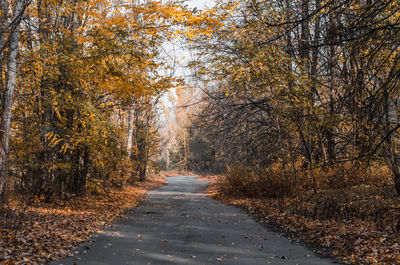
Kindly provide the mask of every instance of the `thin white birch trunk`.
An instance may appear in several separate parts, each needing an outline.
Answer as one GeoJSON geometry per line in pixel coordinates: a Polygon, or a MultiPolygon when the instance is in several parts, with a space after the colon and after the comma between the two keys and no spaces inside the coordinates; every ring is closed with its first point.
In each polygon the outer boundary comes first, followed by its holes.
{"type": "Polygon", "coordinates": [[[133,141],[132,142],[134,127],[134,109],[132,106],[129,110],[128,117],[128,125],[127,142],[127,146],[128,158],[132,157],[131,156],[132,151],[132,147],[133,141]]]}
{"type": "MultiPolygon", "coordinates": [[[[19,41],[20,31],[19,33],[20,19],[18,19],[11,28],[11,31],[9,37],[9,46],[7,72],[6,79],[5,92],[3,104],[3,112],[2,112],[0,128],[1,128],[0,137],[0,194],[3,194],[5,185],[6,185],[8,177],[8,168],[7,164],[8,160],[9,144],[10,128],[12,113],[13,98],[15,89],[16,82],[17,62],[17,56],[19,41]]],[[[14,8],[14,17],[21,16],[24,9],[24,0],[16,0],[14,8]]]]}

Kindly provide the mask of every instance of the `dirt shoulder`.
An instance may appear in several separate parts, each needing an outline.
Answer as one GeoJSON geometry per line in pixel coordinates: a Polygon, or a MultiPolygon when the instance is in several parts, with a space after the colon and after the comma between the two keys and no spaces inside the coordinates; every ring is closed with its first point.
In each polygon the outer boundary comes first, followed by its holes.
{"type": "Polygon", "coordinates": [[[19,202],[10,203],[8,209],[3,209],[4,213],[1,220],[3,225],[0,229],[0,264],[44,264],[67,256],[74,255],[74,249],[81,244],[90,240],[94,234],[109,226],[118,219],[124,217],[129,210],[138,206],[146,197],[147,191],[163,186],[165,182],[164,176],[152,177],[145,181],[136,185],[127,187],[122,190],[110,190],[108,196],[102,195],[90,195],[83,197],[72,198],[67,201],[61,201],[49,204],[39,200],[28,206],[22,206],[19,202]]]}
{"type": "MultiPolygon", "coordinates": [[[[307,206],[299,206],[298,203],[294,204],[292,200],[277,200],[265,198],[254,198],[233,196],[226,187],[225,176],[204,176],[199,178],[209,183],[208,194],[211,197],[224,203],[236,206],[244,209],[256,217],[260,222],[286,233],[291,239],[302,242],[309,246],[316,252],[323,256],[331,256],[344,263],[349,264],[400,264],[400,241],[398,232],[394,228],[398,222],[398,211],[391,212],[389,209],[384,215],[385,218],[380,217],[379,220],[374,216],[366,216],[362,218],[357,217],[351,218],[319,218],[307,216],[307,214],[297,214],[302,210],[297,208],[304,208],[307,206]]],[[[336,191],[338,197],[345,196],[346,191],[340,191],[336,191]]],[[[367,202],[371,209],[374,207],[373,202],[367,202]]],[[[309,202],[308,208],[316,208],[309,202]]],[[[367,196],[359,193],[358,197],[367,196]]],[[[392,203],[390,200],[385,203],[392,203]]],[[[358,206],[357,202],[353,202],[358,206]]]]}

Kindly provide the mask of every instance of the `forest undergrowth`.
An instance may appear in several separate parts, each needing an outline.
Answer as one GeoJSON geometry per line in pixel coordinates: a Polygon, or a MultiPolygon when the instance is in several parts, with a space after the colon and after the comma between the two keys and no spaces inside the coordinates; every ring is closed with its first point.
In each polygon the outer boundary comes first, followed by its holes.
{"type": "Polygon", "coordinates": [[[227,204],[237,206],[256,216],[260,222],[265,223],[285,233],[293,240],[311,245],[314,251],[323,256],[331,256],[347,264],[400,264],[400,200],[394,191],[389,170],[383,167],[371,167],[362,169],[349,164],[339,166],[333,170],[319,170],[314,172],[317,180],[318,191],[314,191],[306,184],[311,182],[306,178],[309,174],[298,172],[296,177],[299,184],[295,190],[293,174],[288,177],[277,170],[272,169],[267,171],[252,171],[241,168],[230,169],[226,175],[209,175],[200,177],[209,183],[208,195],[227,204]],[[335,180],[334,184],[330,179],[335,180]]]}
{"type": "Polygon", "coordinates": [[[52,261],[69,256],[74,256],[76,247],[83,243],[91,240],[93,235],[101,232],[103,228],[112,227],[113,222],[125,216],[131,209],[137,207],[146,198],[146,194],[149,190],[157,188],[165,184],[164,175],[149,177],[146,181],[127,186],[122,189],[110,189],[107,194],[88,194],[83,197],[74,197],[67,200],[59,200],[48,204],[41,198],[35,198],[29,202],[20,197],[14,199],[0,208],[0,264],[10,265],[25,264],[45,264],[52,261]]]}

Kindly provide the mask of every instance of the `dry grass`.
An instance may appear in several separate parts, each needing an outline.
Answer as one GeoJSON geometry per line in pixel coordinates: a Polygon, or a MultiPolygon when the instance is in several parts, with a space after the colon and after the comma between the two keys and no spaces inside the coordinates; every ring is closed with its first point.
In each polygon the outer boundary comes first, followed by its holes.
{"type": "Polygon", "coordinates": [[[232,196],[280,198],[296,197],[300,194],[304,194],[311,190],[343,189],[350,187],[363,185],[386,186],[394,185],[393,183],[390,171],[387,167],[379,166],[374,166],[364,167],[350,163],[337,165],[332,168],[315,168],[312,175],[310,171],[298,168],[296,172],[287,170],[285,172],[280,164],[274,164],[266,169],[256,169],[240,166],[230,167],[224,178],[224,183],[220,185],[220,189],[226,189],[227,193],[232,194],[232,196]]]}
{"type": "Polygon", "coordinates": [[[13,212],[21,212],[16,216],[3,221],[3,225],[0,229],[0,264],[42,264],[65,257],[71,254],[75,247],[91,239],[91,236],[123,216],[128,210],[138,206],[146,197],[146,193],[150,190],[164,185],[165,181],[163,177],[153,177],[142,183],[127,187],[122,190],[111,190],[109,196],[99,195],[74,198],[68,201],[61,201],[50,204],[38,201],[30,205],[24,205],[15,201],[4,207],[3,212],[9,212],[8,216],[13,212]]]}

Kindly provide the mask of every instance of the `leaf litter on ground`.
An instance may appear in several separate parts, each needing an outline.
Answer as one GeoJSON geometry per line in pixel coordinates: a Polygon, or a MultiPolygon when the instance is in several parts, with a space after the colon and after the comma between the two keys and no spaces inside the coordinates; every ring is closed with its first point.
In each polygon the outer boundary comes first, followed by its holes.
{"type": "MultiPolygon", "coordinates": [[[[121,190],[113,190],[107,195],[89,195],[73,198],[68,201],[58,201],[54,203],[46,203],[39,200],[29,205],[23,206],[24,210],[20,210],[21,206],[9,205],[7,211],[22,211],[12,222],[1,220],[3,224],[0,228],[0,264],[8,265],[29,264],[45,264],[69,256],[75,255],[75,249],[83,243],[91,240],[94,234],[99,233],[103,228],[111,227],[113,222],[124,216],[127,211],[139,205],[146,197],[146,193],[150,190],[164,185],[165,181],[163,177],[152,177],[144,182],[129,186],[121,190]]],[[[4,214],[0,218],[5,218],[4,214]]]]}
{"type": "MultiPolygon", "coordinates": [[[[221,202],[239,207],[258,217],[261,222],[268,224],[286,233],[292,240],[301,242],[317,244],[319,254],[334,257],[346,264],[380,264],[385,265],[400,264],[400,233],[396,228],[400,223],[400,218],[399,209],[400,203],[398,198],[384,198],[381,196],[376,197],[379,202],[385,200],[386,205],[389,205],[389,209],[384,213],[385,220],[390,220],[383,225],[372,212],[370,216],[359,217],[354,211],[346,218],[318,218],[296,213],[293,209],[293,204],[291,200],[282,201],[275,199],[239,196],[234,196],[227,191],[226,187],[225,176],[215,175],[212,176],[202,176],[201,179],[209,183],[208,192],[208,196],[221,201],[221,202]]],[[[372,201],[366,201],[363,207],[373,209],[374,205],[372,201]]],[[[356,196],[361,197],[361,193],[356,196]]],[[[381,207],[383,210],[387,207],[381,207]]]]}

